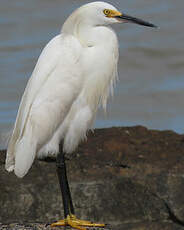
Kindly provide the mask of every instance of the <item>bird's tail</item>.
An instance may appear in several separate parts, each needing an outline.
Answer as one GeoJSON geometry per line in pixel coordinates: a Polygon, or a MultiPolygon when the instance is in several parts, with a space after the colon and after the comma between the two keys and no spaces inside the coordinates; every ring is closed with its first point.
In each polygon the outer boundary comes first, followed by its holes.
{"type": "MultiPolygon", "coordinates": [[[[9,171],[13,171],[14,169],[14,174],[15,172],[16,176],[21,178],[25,176],[30,168],[31,167],[36,155],[36,142],[32,133],[32,129],[29,125],[29,129],[26,128],[26,129],[23,136],[19,141],[18,139],[14,147],[14,159],[9,158],[9,163],[7,158],[6,166],[6,169],[9,171]],[[7,167],[9,164],[9,168],[7,167]]],[[[12,157],[12,153],[8,155],[12,157]]]]}

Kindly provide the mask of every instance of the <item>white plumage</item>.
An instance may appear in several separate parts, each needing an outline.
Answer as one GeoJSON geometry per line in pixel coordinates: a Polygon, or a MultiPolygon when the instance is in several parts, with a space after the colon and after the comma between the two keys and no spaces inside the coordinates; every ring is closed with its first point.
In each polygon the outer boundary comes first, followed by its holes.
{"type": "Polygon", "coordinates": [[[118,50],[118,43],[116,33],[107,25],[122,22],[130,22],[151,27],[157,27],[148,22],[120,13],[116,8],[109,4],[104,2],[94,2],[85,5],[79,8],[71,14],[65,22],[62,28],[61,34],[52,39],[44,49],[29,80],[21,101],[13,132],[9,142],[5,167],[9,171],[14,171],[18,177],[22,177],[27,173],[36,157],[42,157],[59,152],[59,144],[62,139],[64,141],[63,152],[68,153],[72,153],[78,145],[80,141],[86,137],[86,133],[91,127],[95,118],[98,106],[102,105],[105,109],[108,96],[113,87],[117,74],[118,50]]]}
{"type": "Polygon", "coordinates": [[[47,45],[40,56],[31,77],[28,82],[20,104],[13,132],[8,146],[6,162],[6,168],[9,172],[13,170],[18,177],[23,177],[29,170],[36,156],[41,157],[51,154],[57,154],[59,150],[59,143],[63,138],[64,142],[63,151],[67,153],[73,152],[81,140],[85,138],[87,130],[91,128],[97,109],[100,104],[105,108],[110,89],[113,85],[117,72],[118,50],[118,44],[116,36],[112,29],[103,25],[117,22],[116,18],[108,19],[102,14],[105,8],[116,10],[114,7],[106,3],[98,2],[94,2],[83,6],[75,11],[65,22],[62,29],[61,34],[52,39],[47,45]]]}

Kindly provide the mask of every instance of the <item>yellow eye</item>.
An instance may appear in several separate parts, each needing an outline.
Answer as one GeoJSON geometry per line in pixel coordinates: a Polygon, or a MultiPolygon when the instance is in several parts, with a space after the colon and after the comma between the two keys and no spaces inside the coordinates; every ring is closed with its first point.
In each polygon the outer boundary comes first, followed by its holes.
{"type": "Polygon", "coordinates": [[[108,16],[110,14],[110,10],[106,9],[103,11],[106,16],[108,16]]]}

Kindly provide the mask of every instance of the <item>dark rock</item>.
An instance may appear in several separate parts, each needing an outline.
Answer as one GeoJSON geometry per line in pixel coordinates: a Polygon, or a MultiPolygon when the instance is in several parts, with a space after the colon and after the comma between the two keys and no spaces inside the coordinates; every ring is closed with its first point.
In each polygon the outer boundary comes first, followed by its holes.
{"type": "MultiPolygon", "coordinates": [[[[75,154],[69,157],[67,164],[72,193],[77,216],[83,219],[87,219],[112,224],[114,230],[126,229],[135,230],[153,230],[177,230],[184,229],[184,198],[183,194],[184,186],[184,135],[179,135],[171,131],[161,131],[149,130],[141,126],[133,127],[101,129],[96,130],[88,135],[88,141],[80,145],[75,154]]],[[[63,216],[62,203],[55,168],[55,161],[46,162],[37,160],[28,174],[23,179],[19,179],[13,174],[7,173],[4,168],[5,151],[1,151],[0,157],[0,220],[3,224],[16,222],[20,223],[30,222],[34,223],[37,222],[48,223],[61,218],[63,216]]],[[[3,229],[16,229],[9,225],[3,229]]],[[[34,229],[39,229],[38,225],[34,224],[34,229]]],[[[26,229],[24,225],[21,229],[26,229]]]]}

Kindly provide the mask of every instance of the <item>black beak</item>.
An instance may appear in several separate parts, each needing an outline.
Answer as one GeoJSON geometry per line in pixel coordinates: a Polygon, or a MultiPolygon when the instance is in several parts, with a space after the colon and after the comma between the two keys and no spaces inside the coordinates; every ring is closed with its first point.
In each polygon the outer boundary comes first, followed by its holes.
{"type": "Polygon", "coordinates": [[[125,22],[129,22],[137,24],[144,26],[158,28],[157,26],[149,22],[144,21],[144,20],[133,17],[128,15],[123,14],[120,16],[119,16],[114,17],[120,20],[120,21],[123,20],[125,22]]]}

